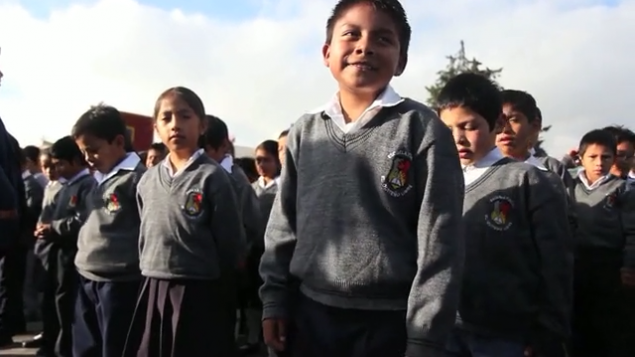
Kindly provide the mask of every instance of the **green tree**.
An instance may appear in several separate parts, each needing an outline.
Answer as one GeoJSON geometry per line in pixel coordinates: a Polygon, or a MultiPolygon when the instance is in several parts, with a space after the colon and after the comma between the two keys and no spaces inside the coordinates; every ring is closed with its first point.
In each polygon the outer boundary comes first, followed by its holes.
{"type": "Polygon", "coordinates": [[[502,71],[502,68],[494,69],[487,67],[483,67],[483,63],[474,58],[468,58],[466,54],[464,42],[460,41],[460,50],[456,54],[447,56],[449,62],[446,68],[437,72],[438,77],[434,85],[426,87],[429,96],[427,103],[432,107],[436,107],[436,99],[440,91],[445,85],[449,79],[459,74],[467,72],[480,74],[490,79],[498,84],[497,80],[502,71]]]}

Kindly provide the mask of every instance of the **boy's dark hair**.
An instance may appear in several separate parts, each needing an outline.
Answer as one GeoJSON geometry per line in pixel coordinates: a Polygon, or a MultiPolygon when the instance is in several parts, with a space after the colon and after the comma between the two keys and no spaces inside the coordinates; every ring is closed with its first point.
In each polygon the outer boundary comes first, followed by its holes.
{"type": "Polygon", "coordinates": [[[287,137],[289,133],[289,129],[283,131],[279,134],[278,139],[284,138],[282,137],[287,137]]]}
{"type": "Polygon", "coordinates": [[[635,133],[624,126],[620,125],[614,125],[612,126],[608,126],[603,129],[611,134],[614,138],[616,142],[616,145],[619,145],[620,143],[627,142],[634,146],[635,146],[635,133]]]}
{"type": "Polygon", "coordinates": [[[536,107],[536,119],[540,121],[541,123],[542,121],[542,113],[539,107],[536,107]]]}
{"type": "Polygon", "coordinates": [[[617,155],[617,143],[613,135],[609,131],[602,129],[595,129],[585,134],[581,139],[579,145],[578,153],[581,157],[590,145],[597,145],[605,147],[611,149],[613,155],[617,155]]]}
{"type": "Polygon", "coordinates": [[[255,160],[252,158],[247,157],[243,157],[241,158],[237,158],[235,161],[236,165],[237,165],[243,170],[250,181],[251,182],[257,180],[259,176],[257,172],[255,160]]]}
{"type": "Polygon", "coordinates": [[[26,146],[22,149],[22,152],[25,157],[25,159],[27,159],[32,162],[38,162],[39,158],[42,153],[42,151],[37,146],[30,145],[26,146]]]}
{"type": "Polygon", "coordinates": [[[333,36],[333,32],[335,24],[344,14],[348,10],[354,6],[360,4],[367,4],[372,6],[377,10],[383,12],[391,18],[398,32],[398,36],[400,44],[400,56],[405,59],[407,56],[412,31],[407,18],[404,8],[398,0],[339,0],[333,9],[331,16],[327,19],[326,34],[326,44],[330,44],[333,36]]]}
{"type": "Polygon", "coordinates": [[[211,115],[206,116],[207,123],[207,127],[200,139],[200,147],[204,148],[208,146],[214,149],[218,149],[225,143],[229,140],[229,135],[228,128],[225,122],[219,118],[215,116],[211,115]]]}
{"type": "Polygon", "coordinates": [[[481,75],[473,73],[464,73],[451,78],[441,90],[437,98],[438,109],[439,115],[442,110],[463,107],[469,109],[478,114],[486,120],[490,127],[490,131],[494,130],[496,122],[501,116],[502,112],[502,106],[501,93],[495,83],[489,79],[481,75]]]}
{"type": "Polygon", "coordinates": [[[54,158],[58,160],[64,160],[70,162],[76,162],[84,165],[84,157],[72,136],[66,136],[56,141],[50,148],[49,151],[51,158],[54,158]]]}
{"type": "Polygon", "coordinates": [[[124,138],[126,150],[130,151],[132,145],[131,144],[126,123],[119,111],[114,107],[102,104],[93,106],[87,111],[81,115],[74,125],[71,131],[71,135],[74,139],[87,134],[111,143],[116,137],[120,135],[124,138]]]}
{"type": "Polygon", "coordinates": [[[158,143],[152,143],[149,149],[150,150],[152,150],[160,152],[164,154],[167,152],[167,149],[164,143],[160,142],[156,142],[158,143]]]}
{"type": "Polygon", "coordinates": [[[526,92],[518,90],[503,90],[501,93],[503,105],[508,104],[513,108],[513,110],[521,113],[527,118],[528,122],[534,122],[537,118],[537,104],[535,99],[533,96],[526,92]]]}

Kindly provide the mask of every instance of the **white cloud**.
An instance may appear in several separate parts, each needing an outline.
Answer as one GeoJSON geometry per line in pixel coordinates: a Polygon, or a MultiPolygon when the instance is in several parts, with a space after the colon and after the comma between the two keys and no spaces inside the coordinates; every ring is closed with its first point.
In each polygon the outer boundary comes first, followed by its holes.
{"type": "MultiPolygon", "coordinates": [[[[123,110],[150,114],[156,98],[164,89],[176,85],[188,86],[203,97],[208,111],[227,119],[239,143],[253,145],[284,129],[303,112],[325,102],[335,90],[335,83],[321,63],[320,52],[326,18],[334,1],[316,0],[294,0],[289,11],[289,0],[268,1],[266,16],[233,22],[199,14],[185,14],[179,10],[167,11],[140,5],[132,0],[103,0],[93,5],[76,5],[55,11],[46,19],[35,18],[22,7],[0,1],[0,64],[5,75],[0,92],[0,114],[9,128],[25,143],[33,143],[43,136],[53,139],[67,133],[74,120],[91,104],[104,101],[123,110]]],[[[546,146],[556,156],[575,144],[582,133],[598,126],[614,123],[631,124],[629,100],[634,91],[635,73],[632,69],[632,50],[635,45],[635,0],[625,0],[615,6],[603,6],[591,0],[506,0],[447,0],[433,4],[419,0],[404,0],[404,5],[411,19],[413,28],[409,68],[394,84],[399,93],[424,101],[426,97],[425,87],[434,81],[436,71],[446,66],[445,56],[456,51],[461,39],[465,40],[468,52],[491,67],[504,67],[502,83],[505,87],[528,90],[538,99],[547,123],[554,125],[546,139],[546,146]]]]}

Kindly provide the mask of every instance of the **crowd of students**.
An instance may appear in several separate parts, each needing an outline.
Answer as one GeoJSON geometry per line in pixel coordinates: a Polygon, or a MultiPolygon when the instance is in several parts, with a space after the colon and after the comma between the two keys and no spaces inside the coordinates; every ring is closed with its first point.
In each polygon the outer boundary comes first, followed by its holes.
{"type": "Polygon", "coordinates": [[[591,130],[580,139],[579,147],[561,161],[534,150],[543,119],[534,97],[522,90],[501,90],[487,78],[466,72],[450,79],[437,98],[438,107],[432,109],[412,99],[401,97],[388,83],[405,70],[411,29],[398,0],[339,0],[328,22],[323,57],[340,89],[327,104],[302,116],[289,130],[257,147],[254,159],[234,157],[226,123],[207,112],[200,97],[186,87],[172,87],[159,95],[152,114],[160,141],[143,154],[133,152],[122,117],[116,108],[98,104],[79,117],[69,134],[41,153],[34,147],[21,148],[0,124],[0,345],[11,345],[13,335],[25,330],[25,319],[42,317],[44,329],[39,339],[26,343],[39,345],[38,356],[79,357],[222,357],[254,352],[264,343],[270,356],[313,357],[527,357],[635,357],[635,134],[622,126],[591,130]]]}

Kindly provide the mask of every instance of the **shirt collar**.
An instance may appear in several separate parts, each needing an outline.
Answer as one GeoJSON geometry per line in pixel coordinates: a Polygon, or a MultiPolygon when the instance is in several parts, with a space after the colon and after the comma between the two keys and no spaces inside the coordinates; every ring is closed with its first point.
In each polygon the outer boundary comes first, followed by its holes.
{"type": "Polygon", "coordinates": [[[25,179],[31,176],[32,175],[30,171],[28,170],[24,170],[22,173],[22,179],[25,179]]]}
{"type": "Polygon", "coordinates": [[[112,177],[122,170],[130,171],[135,170],[138,165],[141,161],[140,157],[134,152],[129,152],[123,160],[107,173],[102,173],[98,171],[94,172],[93,176],[97,182],[101,184],[107,180],[107,179],[112,177]]]}
{"type": "Polygon", "coordinates": [[[274,185],[278,185],[279,183],[279,177],[273,178],[275,179],[269,182],[270,183],[265,184],[264,178],[261,176],[260,176],[257,181],[259,186],[265,189],[273,186],[274,185]]]}
{"type": "Polygon", "coordinates": [[[69,185],[75,182],[81,178],[85,176],[90,174],[90,172],[88,169],[84,169],[78,173],[70,179],[69,179],[62,182],[60,178],[60,182],[61,182],[66,185],[69,185]]]}
{"type": "MultiPolygon", "coordinates": [[[[386,88],[365,111],[362,115],[372,109],[384,107],[392,107],[398,105],[405,100],[390,86],[387,86],[386,88]]],[[[338,115],[343,115],[338,93],[336,93],[329,102],[324,105],[309,112],[309,114],[317,114],[323,112],[331,117],[338,115]]]]}
{"type": "Polygon", "coordinates": [[[470,165],[465,166],[464,164],[462,167],[464,172],[479,168],[486,168],[491,166],[500,160],[504,158],[504,156],[500,150],[496,146],[482,158],[476,162],[470,165]]]}
{"type": "Polygon", "coordinates": [[[588,190],[592,190],[598,187],[612,176],[610,173],[599,178],[599,179],[592,183],[590,183],[587,177],[584,169],[581,169],[578,173],[578,177],[580,180],[588,190]]]}
{"type": "Polygon", "coordinates": [[[548,171],[548,170],[541,161],[534,156],[533,155],[533,154],[529,156],[524,162],[533,166],[534,166],[543,171],[548,171]]]}
{"type": "Polygon", "coordinates": [[[171,154],[166,155],[166,156],[163,161],[162,164],[165,168],[167,168],[169,174],[173,177],[178,175],[184,171],[190,165],[204,153],[204,149],[200,149],[196,151],[195,151],[183,167],[179,170],[175,172],[173,172],[173,170],[169,160],[169,155],[171,154]]]}
{"type": "Polygon", "coordinates": [[[233,171],[233,157],[230,155],[225,155],[225,156],[221,162],[219,163],[221,167],[223,167],[228,173],[232,173],[233,171]]]}

